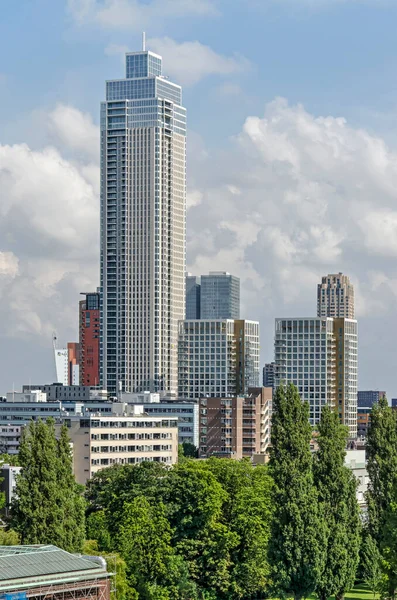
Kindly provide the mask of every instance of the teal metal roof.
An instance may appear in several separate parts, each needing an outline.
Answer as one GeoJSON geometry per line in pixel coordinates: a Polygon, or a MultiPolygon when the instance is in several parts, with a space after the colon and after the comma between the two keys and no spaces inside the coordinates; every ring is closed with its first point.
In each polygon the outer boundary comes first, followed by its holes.
{"type": "Polygon", "coordinates": [[[91,571],[94,577],[96,573],[105,573],[104,569],[99,564],[80,556],[74,555],[52,545],[39,545],[37,546],[0,546],[0,588],[3,589],[3,585],[15,579],[32,578],[43,576],[62,576],[62,574],[84,574],[89,575],[91,571]]]}

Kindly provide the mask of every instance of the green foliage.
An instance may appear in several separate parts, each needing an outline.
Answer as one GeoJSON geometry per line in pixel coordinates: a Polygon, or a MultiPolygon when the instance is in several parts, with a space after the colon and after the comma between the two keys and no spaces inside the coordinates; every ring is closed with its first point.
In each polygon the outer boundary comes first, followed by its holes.
{"type": "Polygon", "coordinates": [[[267,556],[272,510],[271,496],[272,482],[266,467],[262,466],[253,467],[249,461],[220,460],[212,458],[207,461],[208,467],[213,473],[228,495],[223,507],[223,518],[229,525],[230,530],[238,535],[238,543],[232,552],[231,587],[230,597],[237,598],[249,598],[265,592],[269,582],[270,569],[267,556]]]}
{"type": "Polygon", "coordinates": [[[361,553],[362,575],[365,582],[373,593],[375,599],[376,594],[381,591],[384,585],[384,578],[382,570],[382,558],[376,542],[369,534],[364,539],[361,553]]]}
{"type": "Polygon", "coordinates": [[[54,420],[49,419],[46,424],[40,420],[33,422],[23,430],[18,458],[23,471],[17,476],[16,493],[12,503],[12,526],[21,536],[22,544],[53,544],[72,552],[80,551],[84,540],[84,501],[79,487],[75,482],[72,472],[72,462],[67,431],[63,428],[59,442],[55,436],[54,420]]]}
{"type": "Polygon", "coordinates": [[[102,556],[106,561],[108,573],[112,573],[111,584],[111,600],[138,600],[138,593],[131,586],[127,574],[127,567],[125,562],[118,553],[107,553],[99,550],[97,540],[86,540],[83,547],[83,554],[94,556],[102,556]]]}
{"type": "Polygon", "coordinates": [[[367,459],[367,469],[370,481],[367,494],[368,516],[368,529],[372,537],[380,544],[384,525],[384,520],[391,504],[396,500],[397,480],[397,433],[396,414],[388,405],[386,398],[381,398],[378,403],[373,406],[371,413],[371,423],[368,431],[366,447],[367,459]]]}
{"type": "Polygon", "coordinates": [[[182,444],[183,456],[189,458],[198,458],[198,450],[194,444],[187,442],[183,442],[182,444]]]}
{"type": "Polygon", "coordinates": [[[0,455],[0,466],[4,464],[8,464],[12,466],[19,466],[19,464],[18,455],[12,455],[5,453],[1,454],[0,455]]]}
{"type": "Polygon", "coordinates": [[[317,580],[316,592],[320,600],[325,600],[331,596],[343,596],[354,584],[359,558],[361,524],[358,504],[356,498],[356,490],[357,484],[353,474],[344,464],[345,450],[348,434],[347,428],[340,425],[338,415],[327,406],[323,406],[321,418],[318,429],[319,433],[318,441],[319,449],[314,458],[314,479],[318,494],[321,508],[326,524],[325,561],[322,572],[317,580]]]}
{"type": "Polygon", "coordinates": [[[153,506],[143,496],[135,498],[131,503],[125,503],[118,539],[118,545],[120,552],[126,563],[129,574],[135,583],[134,587],[142,600],[154,600],[159,598],[181,600],[192,598],[196,595],[195,585],[189,582],[186,575],[187,571],[183,567],[183,558],[176,555],[171,543],[172,531],[165,514],[164,506],[160,504],[153,506]]]}
{"type": "Polygon", "coordinates": [[[312,458],[310,450],[311,428],[309,421],[309,406],[302,402],[294,385],[290,384],[286,388],[282,386],[277,389],[273,402],[272,433],[272,449],[270,467],[274,481],[273,496],[273,503],[276,508],[272,523],[269,553],[274,590],[279,597],[292,596],[297,599],[304,598],[312,593],[320,576],[324,569],[326,532],[318,501],[317,493],[313,483],[312,458]]]}
{"type": "Polygon", "coordinates": [[[212,459],[208,461],[197,461],[186,458],[169,470],[153,463],[142,463],[138,465],[106,469],[96,474],[87,487],[88,508],[87,515],[87,535],[99,540],[99,551],[118,552],[126,562],[129,585],[138,593],[141,600],[163,598],[187,600],[250,599],[265,591],[269,578],[269,568],[267,560],[267,547],[270,529],[272,482],[266,467],[254,467],[247,461],[212,459]]]}
{"type": "Polygon", "coordinates": [[[117,537],[121,516],[125,502],[131,502],[135,497],[143,495],[150,500],[155,500],[159,498],[168,472],[165,466],[156,462],[143,462],[137,466],[129,465],[117,465],[100,470],[86,485],[86,498],[88,505],[88,515],[99,510],[103,510],[106,518],[107,528],[112,541],[117,537]]]}
{"type": "Polygon", "coordinates": [[[102,551],[110,551],[112,547],[112,544],[104,509],[90,514],[89,514],[86,520],[86,536],[88,540],[96,540],[98,548],[102,551]]]}
{"type": "Polygon", "coordinates": [[[0,546],[8,546],[19,545],[21,540],[20,541],[20,536],[16,531],[12,529],[8,529],[0,528],[0,546]]]}

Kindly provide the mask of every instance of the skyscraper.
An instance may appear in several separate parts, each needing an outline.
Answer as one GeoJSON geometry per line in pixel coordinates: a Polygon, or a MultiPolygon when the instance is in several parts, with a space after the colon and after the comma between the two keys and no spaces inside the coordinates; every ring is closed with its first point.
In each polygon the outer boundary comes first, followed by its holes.
{"type": "Polygon", "coordinates": [[[240,279],[226,272],[210,272],[209,275],[201,275],[201,282],[200,319],[240,319],[240,279]]]}
{"type": "Polygon", "coordinates": [[[162,76],[162,57],[145,50],[126,54],[126,78],[106,82],[106,101],[101,104],[101,277],[102,299],[101,315],[102,343],[101,365],[103,384],[109,391],[115,392],[120,384],[125,391],[136,392],[147,390],[174,395],[177,390],[177,355],[178,321],[185,316],[185,224],[186,202],[186,111],[182,104],[182,88],[162,76]]]}
{"type": "Polygon", "coordinates": [[[317,317],[331,317],[353,319],[355,314],[354,299],[354,288],[348,276],[339,273],[337,274],[332,274],[322,277],[322,282],[318,284],[317,297],[317,317]]]}
{"type": "Polygon", "coordinates": [[[186,320],[195,319],[200,319],[200,309],[201,291],[200,278],[189,273],[187,273],[186,278],[186,320]]]}
{"type": "Polygon", "coordinates": [[[342,423],[348,426],[350,437],[355,438],[357,433],[357,321],[343,318],[292,318],[288,319],[276,319],[275,336],[275,389],[282,383],[292,382],[298,389],[301,398],[309,403],[311,425],[316,426],[320,419],[322,406],[327,404],[336,410],[342,423]]]}
{"type": "Polygon", "coordinates": [[[190,320],[181,321],[179,325],[179,395],[180,399],[193,400],[204,396],[217,397],[232,397],[246,394],[249,387],[259,387],[259,322],[244,320],[225,320],[190,320]]]}

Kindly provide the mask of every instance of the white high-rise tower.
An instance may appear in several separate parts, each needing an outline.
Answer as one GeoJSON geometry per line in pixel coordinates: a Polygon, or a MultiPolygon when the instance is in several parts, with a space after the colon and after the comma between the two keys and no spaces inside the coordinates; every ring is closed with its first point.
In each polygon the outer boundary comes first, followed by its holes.
{"type": "Polygon", "coordinates": [[[178,321],[185,316],[185,243],[186,199],[186,110],[182,105],[182,89],[162,76],[162,58],[151,51],[126,53],[126,79],[107,81],[106,88],[106,101],[101,104],[101,288],[102,296],[101,319],[101,365],[103,386],[113,393],[120,387],[125,391],[137,392],[141,391],[164,392],[171,396],[177,394],[177,353],[178,321]]]}

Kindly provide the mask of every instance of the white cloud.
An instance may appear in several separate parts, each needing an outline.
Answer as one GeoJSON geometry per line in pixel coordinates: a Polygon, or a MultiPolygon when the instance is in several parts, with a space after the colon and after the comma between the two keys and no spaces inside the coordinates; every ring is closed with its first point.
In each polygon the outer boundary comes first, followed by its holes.
{"type": "MultiPolygon", "coordinates": [[[[215,157],[209,152],[196,168],[194,162],[189,167],[190,185],[202,193],[201,204],[191,207],[188,217],[188,267],[190,272],[199,274],[208,269],[225,269],[240,275],[242,283],[242,316],[260,319],[262,331],[262,346],[266,359],[271,359],[275,316],[316,315],[316,285],[323,274],[340,271],[349,273],[356,287],[357,316],[363,320],[364,338],[373,342],[376,328],[383,328],[381,319],[372,320],[376,316],[389,319],[390,337],[397,335],[397,321],[391,319],[397,299],[397,156],[381,139],[363,130],[352,127],[342,118],[313,116],[301,106],[290,106],[285,99],[277,99],[265,106],[264,115],[247,117],[241,132],[232,139],[227,151],[215,157]]],[[[361,354],[363,373],[374,358],[370,347],[361,354]]]]}
{"type": "Polygon", "coordinates": [[[49,115],[49,125],[50,131],[60,143],[65,145],[73,150],[80,152],[85,157],[87,156],[97,162],[99,161],[99,129],[93,122],[91,115],[87,113],[83,113],[74,107],[62,104],[58,104],[54,110],[49,115]]]}
{"type": "Polygon", "coordinates": [[[213,16],[217,14],[216,1],[208,0],[154,0],[146,2],[138,0],[68,0],[68,9],[75,21],[80,25],[87,23],[94,23],[108,29],[127,29],[135,31],[140,31],[155,23],[162,24],[165,20],[192,16],[196,17],[213,16]]]}
{"type": "MultiPolygon", "coordinates": [[[[0,145],[0,335],[9,337],[22,336],[25,344],[34,339],[37,348],[49,342],[53,329],[61,330],[64,339],[76,335],[78,299],[80,291],[98,286],[98,242],[99,208],[97,176],[99,168],[91,163],[73,162],[64,158],[56,148],[48,146],[40,150],[33,150],[26,144],[0,145]]],[[[48,117],[63,144],[92,157],[95,132],[90,118],[71,107],[58,106],[48,117]],[[72,140],[74,132],[77,138],[72,140]]]]}
{"type": "Polygon", "coordinates": [[[4,276],[13,278],[17,276],[19,268],[18,267],[18,258],[11,252],[0,252],[0,276],[4,276]]]}
{"type": "Polygon", "coordinates": [[[202,79],[207,76],[216,75],[226,76],[238,74],[246,71],[250,69],[250,64],[248,60],[238,54],[231,57],[225,56],[218,54],[208,46],[204,45],[197,41],[179,43],[172,39],[165,37],[163,38],[153,38],[148,40],[147,47],[163,57],[166,74],[173,78],[180,83],[186,85],[193,85],[202,79]]]}

